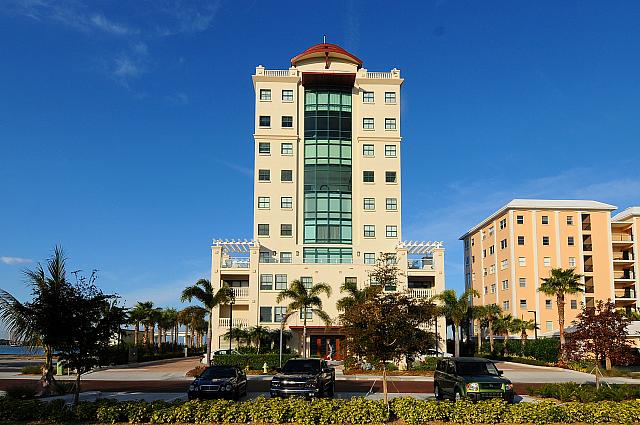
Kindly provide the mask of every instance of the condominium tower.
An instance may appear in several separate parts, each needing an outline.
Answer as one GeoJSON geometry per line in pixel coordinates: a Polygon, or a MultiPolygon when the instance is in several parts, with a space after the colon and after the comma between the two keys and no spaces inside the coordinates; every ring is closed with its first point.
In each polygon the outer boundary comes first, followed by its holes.
{"type": "MultiPolygon", "coordinates": [[[[211,281],[216,286],[227,284],[233,288],[236,298],[232,306],[221,306],[216,312],[213,340],[219,347],[228,347],[229,341],[223,336],[232,327],[262,326],[278,329],[288,302],[276,303],[276,297],[296,278],[308,287],[320,281],[332,287],[332,297],[323,298],[324,308],[333,319],[337,318],[336,301],[341,298],[340,287],[345,282],[356,282],[360,288],[370,284],[369,273],[381,253],[395,253],[401,273],[397,287],[384,289],[390,291],[411,291],[412,296],[428,298],[444,288],[444,250],[440,242],[402,241],[400,91],[403,81],[397,68],[387,72],[368,72],[361,60],[337,45],[324,43],[311,47],[294,57],[288,69],[270,70],[258,65],[252,78],[255,92],[255,157],[253,238],[249,240],[215,240],[212,247],[211,281]]],[[[294,350],[300,346],[302,315],[307,314],[310,355],[324,355],[330,344],[340,354],[341,332],[337,321],[328,327],[310,312],[299,312],[288,319],[284,329],[292,330],[294,350]]]]}
{"type": "Polygon", "coordinates": [[[590,200],[538,200],[514,199],[472,228],[460,238],[464,243],[465,285],[481,294],[473,302],[480,305],[497,304],[505,312],[519,318],[535,319],[543,334],[552,335],[558,332],[556,299],[538,291],[542,279],[548,277],[552,268],[574,268],[582,277],[585,292],[567,296],[565,310],[567,325],[576,317],[582,306],[593,307],[598,300],[612,300],[618,308],[629,311],[637,309],[640,304],[637,295],[639,281],[636,272],[639,267],[637,233],[640,228],[640,207],[630,208],[612,217],[611,213],[618,207],[604,203],[590,200]]]}

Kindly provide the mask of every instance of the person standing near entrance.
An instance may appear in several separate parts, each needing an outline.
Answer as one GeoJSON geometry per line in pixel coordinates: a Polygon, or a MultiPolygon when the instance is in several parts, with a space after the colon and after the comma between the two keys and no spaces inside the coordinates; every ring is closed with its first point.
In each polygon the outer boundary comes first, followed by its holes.
{"type": "Polygon", "coordinates": [[[333,345],[329,342],[328,343],[328,356],[327,356],[329,361],[332,361],[333,359],[334,353],[335,353],[333,345]]]}

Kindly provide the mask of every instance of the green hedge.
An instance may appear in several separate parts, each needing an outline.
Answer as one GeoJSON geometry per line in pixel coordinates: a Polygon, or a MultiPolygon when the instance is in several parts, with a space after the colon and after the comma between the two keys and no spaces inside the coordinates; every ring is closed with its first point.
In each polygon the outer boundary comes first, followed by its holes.
{"type": "MultiPolygon", "coordinates": [[[[525,342],[523,351],[520,340],[511,339],[506,342],[507,349],[505,355],[504,345],[504,341],[500,340],[494,341],[494,352],[490,354],[497,356],[508,356],[532,358],[547,363],[554,363],[558,361],[560,348],[559,339],[555,338],[541,338],[537,339],[528,339],[525,342]]],[[[489,342],[483,342],[483,350],[489,350],[489,342]]]]}
{"type": "MultiPolygon", "coordinates": [[[[228,355],[215,355],[212,360],[214,365],[230,365],[237,366],[243,369],[248,366],[251,370],[262,370],[265,361],[269,370],[272,370],[279,367],[279,354],[242,354],[238,355],[230,354],[228,355]]],[[[298,356],[287,354],[283,354],[282,359],[282,365],[291,358],[297,357],[298,356]]]]}
{"type": "Polygon", "coordinates": [[[579,385],[575,383],[562,383],[558,384],[547,384],[539,388],[528,388],[529,394],[546,398],[552,398],[564,401],[595,402],[604,400],[615,401],[632,400],[640,398],[640,386],[636,385],[613,384],[601,386],[598,390],[594,385],[579,385]]]}
{"type": "Polygon", "coordinates": [[[462,401],[456,403],[418,400],[411,398],[400,398],[392,400],[389,411],[382,401],[355,397],[351,399],[318,399],[306,400],[298,398],[280,399],[268,399],[260,397],[253,401],[239,402],[223,400],[176,402],[119,402],[111,400],[102,400],[95,402],[81,402],[74,410],[59,400],[48,403],[35,400],[22,400],[0,399],[0,422],[23,422],[28,421],[71,422],[75,421],[111,423],[127,422],[132,423],[297,423],[302,425],[365,424],[381,423],[397,419],[413,425],[437,421],[465,424],[480,423],[490,423],[545,424],[554,422],[573,423],[635,423],[640,417],[640,401],[613,402],[609,401],[586,403],[572,402],[561,404],[546,401],[531,403],[508,404],[502,400],[492,400],[475,403],[462,401]]]}

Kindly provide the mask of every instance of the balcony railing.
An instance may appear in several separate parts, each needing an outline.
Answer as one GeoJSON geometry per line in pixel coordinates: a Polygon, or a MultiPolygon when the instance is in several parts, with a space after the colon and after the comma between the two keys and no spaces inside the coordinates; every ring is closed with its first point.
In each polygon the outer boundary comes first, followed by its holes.
{"type": "Polygon", "coordinates": [[[614,278],[617,279],[626,279],[630,280],[635,278],[633,272],[629,270],[622,272],[614,273],[614,278]]]}
{"type": "Polygon", "coordinates": [[[586,243],[584,244],[583,245],[583,251],[592,251],[592,244],[586,243]]]}
{"type": "Polygon", "coordinates": [[[434,268],[434,260],[431,258],[425,258],[427,259],[408,260],[408,269],[424,269],[433,270],[434,268]]]}
{"type": "Polygon", "coordinates": [[[590,231],[591,229],[591,223],[582,223],[582,230],[586,231],[590,231]]]}
{"type": "Polygon", "coordinates": [[[233,287],[231,288],[235,298],[248,298],[249,296],[249,288],[247,287],[233,287]]]}
{"type": "Polygon", "coordinates": [[[615,294],[615,298],[618,299],[634,299],[636,298],[636,294],[635,290],[626,290],[624,291],[616,291],[615,294]]]}
{"type": "Polygon", "coordinates": [[[250,266],[250,257],[233,257],[231,258],[223,259],[221,267],[224,268],[233,268],[248,269],[250,266]]]}
{"type": "Polygon", "coordinates": [[[585,265],[584,268],[584,272],[592,273],[593,271],[593,265],[585,265]]]}
{"type": "Polygon", "coordinates": [[[612,234],[612,241],[615,242],[633,242],[633,238],[632,235],[626,234],[612,234]]]}
{"type": "Polygon", "coordinates": [[[416,298],[430,298],[436,295],[436,291],[434,289],[428,288],[409,288],[409,290],[411,297],[416,298]]]}
{"type": "MultiPolygon", "coordinates": [[[[239,318],[233,318],[233,327],[248,327],[248,321],[247,319],[239,318]]],[[[219,326],[224,328],[228,328],[230,325],[230,318],[219,318],[219,326]]]]}

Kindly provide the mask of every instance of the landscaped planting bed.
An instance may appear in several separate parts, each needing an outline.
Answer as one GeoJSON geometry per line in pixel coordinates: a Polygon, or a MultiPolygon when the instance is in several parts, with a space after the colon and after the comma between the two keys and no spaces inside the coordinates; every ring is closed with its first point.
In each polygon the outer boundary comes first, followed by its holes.
{"type": "Polygon", "coordinates": [[[640,421],[640,401],[583,403],[573,402],[561,404],[548,401],[533,403],[508,404],[501,400],[493,400],[476,403],[465,401],[455,403],[451,402],[424,401],[411,398],[400,398],[392,400],[388,410],[383,402],[355,397],[351,399],[323,399],[305,400],[297,398],[283,399],[266,399],[261,397],[253,401],[237,402],[222,400],[178,402],[120,402],[105,400],[94,402],[82,402],[73,410],[60,401],[48,403],[34,400],[23,400],[0,399],[0,421],[9,422],[41,421],[45,422],[152,423],[217,423],[234,424],[257,423],[295,423],[303,425],[348,424],[369,424],[395,421],[412,425],[436,422],[468,424],[485,423],[541,424],[554,423],[636,423],[640,421]]]}

